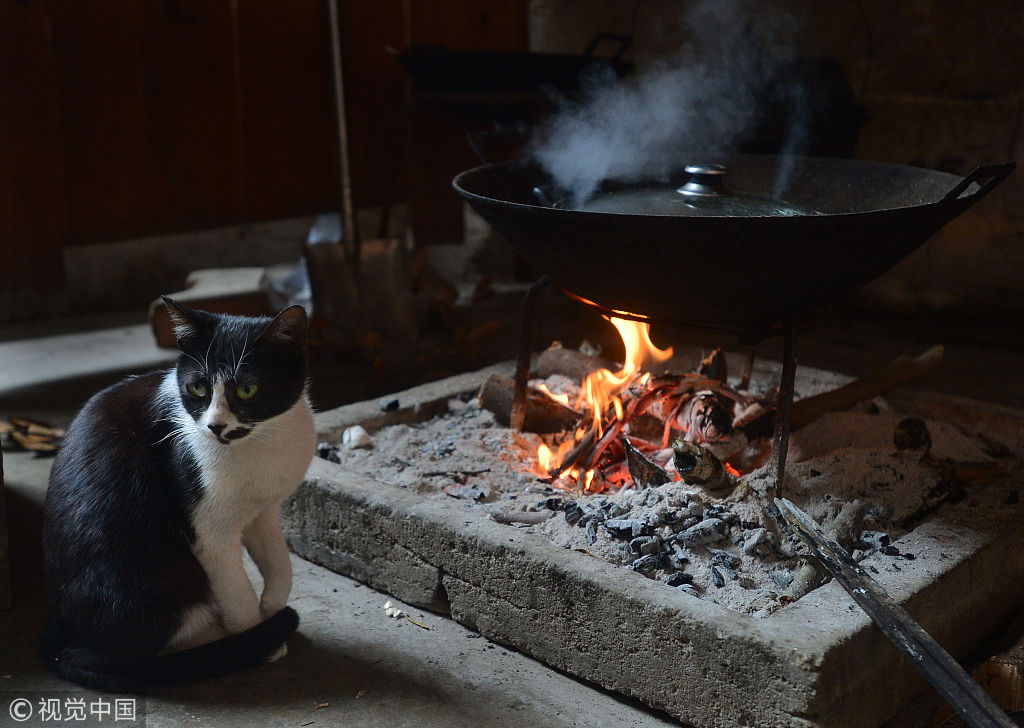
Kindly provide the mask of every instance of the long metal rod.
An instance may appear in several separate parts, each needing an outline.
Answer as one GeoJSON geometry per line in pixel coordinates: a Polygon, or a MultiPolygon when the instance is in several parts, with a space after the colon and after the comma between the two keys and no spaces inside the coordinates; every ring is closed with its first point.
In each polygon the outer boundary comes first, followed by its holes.
{"type": "Polygon", "coordinates": [[[822,564],[901,652],[908,656],[917,669],[971,728],[1012,728],[1017,725],[950,655],[837,544],[829,540],[810,517],[786,498],[778,498],[775,503],[791,527],[812,550],[822,564]]]}
{"type": "Polygon", "coordinates": [[[531,287],[525,296],[521,321],[519,344],[515,376],[513,401],[510,417],[510,427],[515,431],[522,431],[525,421],[527,386],[531,361],[536,321],[537,300],[542,289],[552,282],[548,276],[542,276],[531,287]]]}
{"type": "Polygon", "coordinates": [[[338,0],[328,0],[329,19],[332,54],[332,66],[336,112],[337,134],[339,149],[340,196],[341,207],[340,212],[344,239],[342,244],[350,263],[358,268],[360,257],[360,242],[356,223],[352,190],[344,84],[340,18],[338,0]]]}
{"type": "Polygon", "coordinates": [[[794,337],[791,317],[788,313],[782,321],[784,341],[783,364],[774,424],[773,441],[773,467],[776,477],[776,497],[782,496],[790,432],[792,408],[795,389],[795,373],[797,365],[794,349],[794,337]]]}

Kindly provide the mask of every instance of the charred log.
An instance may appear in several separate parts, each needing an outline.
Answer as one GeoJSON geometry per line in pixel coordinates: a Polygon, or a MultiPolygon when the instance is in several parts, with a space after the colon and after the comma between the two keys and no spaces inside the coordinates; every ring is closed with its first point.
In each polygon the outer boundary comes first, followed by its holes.
{"type": "MultiPolygon", "coordinates": [[[[579,420],[579,414],[574,410],[533,389],[528,389],[524,427],[526,431],[538,433],[560,432],[571,428],[579,420]]],[[[480,389],[479,396],[481,406],[494,414],[497,421],[504,426],[509,425],[514,395],[514,379],[493,372],[480,389]]]]}
{"type": "Polygon", "coordinates": [[[684,482],[693,485],[699,485],[710,490],[715,490],[731,485],[731,480],[725,471],[719,458],[709,450],[692,442],[677,438],[673,444],[673,457],[677,471],[684,482]]]}
{"type": "MultiPolygon", "coordinates": [[[[845,410],[857,403],[886,393],[899,387],[924,378],[935,372],[941,363],[944,350],[942,346],[935,346],[916,358],[899,357],[879,370],[836,389],[796,401],[792,407],[791,431],[795,431],[828,413],[845,410]]],[[[769,411],[742,426],[748,438],[752,440],[769,436],[773,431],[775,412],[769,411]]]]}
{"type": "Polygon", "coordinates": [[[645,456],[629,439],[622,438],[628,470],[636,488],[656,487],[672,481],[669,473],[645,456]]]}
{"type": "Polygon", "coordinates": [[[538,377],[545,378],[554,374],[560,374],[566,376],[580,383],[588,375],[600,369],[613,369],[614,365],[603,358],[598,356],[587,355],[579,351],[558,346],[552,346],[537,356],[536,371],[538,377]]]}

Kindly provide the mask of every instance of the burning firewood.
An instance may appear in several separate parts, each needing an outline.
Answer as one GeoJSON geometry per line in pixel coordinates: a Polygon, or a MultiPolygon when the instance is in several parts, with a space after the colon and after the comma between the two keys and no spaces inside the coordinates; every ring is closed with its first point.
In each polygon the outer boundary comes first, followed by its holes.
{"type": "Polygon", "coordinates": [[[627,466],[635,488],[656,487],[667,483],[672,480],[671,476],[662,468],[645,456],[628,438],[624,436],[623,443],[625,449],[627,466]]]}
{"type": "Polygon", "coordinates": [[[724,384],[727,380],[727,361],[721,347],[717,347],[712,353],[702,359],[698,369],[698,374],[718,381],[724,384]]]}
{"type": "MultiPolygon", "coordinates": [[[[560,432],[570,428],[579,420],[580,416],[576,411],[552,399],[548,396],[534,389],[528,389],[524,429],[529,432],[542,433],[560,432]]],[[[479,393],[480,406],[494,414],[498,422],[504,426],[508,426],[514,397],[514,379],[493,372],[482,386],[479,393]]]]}
{"type": "Polygon", "coordinates": [[[726,472],[720,459],[708,449],[697,444],[680,438],[673,443],[673,457],[677,471],[684,482],[688,484],[699,485],[710,490],[716,490],[732,485],[732,481],[726,472]]]}
{"type": "Polygon", "coordinates": [[[600,369],[611,369],[613,365],[602,357],[586,354],[582,352],[557,345],[553,345],[539,355],[536,364],[536,373],[538,377],[545,378],[555,374],[561,374],[570,378],[577,382],[581,382],[586,376],[600,369]]]}

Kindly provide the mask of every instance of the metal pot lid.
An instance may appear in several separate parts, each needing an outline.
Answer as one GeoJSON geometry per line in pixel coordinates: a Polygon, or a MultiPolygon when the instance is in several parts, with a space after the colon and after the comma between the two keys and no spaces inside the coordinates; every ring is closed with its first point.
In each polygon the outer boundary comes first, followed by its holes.
{"type": "Polygon", "coordinates": [[[684,170],[690,177],[685,184],[677,188],[665,185],[642,185],[600,192],[580,206],[572,206],[569,201],[561,201],[555,206],[589,212],[661,216],[710,217],[770,217],[820,215],[817,211],[781,200],[733,192],[725,186],[726,167],[719,165],[689,165],[684,170]]]}

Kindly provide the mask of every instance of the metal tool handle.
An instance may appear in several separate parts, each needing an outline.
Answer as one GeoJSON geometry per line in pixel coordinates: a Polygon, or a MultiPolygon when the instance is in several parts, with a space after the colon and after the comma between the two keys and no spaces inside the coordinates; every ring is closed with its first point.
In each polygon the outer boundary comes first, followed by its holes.
{"type": "Polygon", "coordinates": [[[775,504],[793,530],[810,548],[819,561],[871,618],[887,638],[910,659],[913,665],[972,728],[1013,728],[1016,724],[965,670],[897,603],[839,545],[828,539],[812,519],[786,498],[775,499],[775,504]]]}
{"type": "Polygon", "coordinates": [[[977,167],[959,183],[944,197],[943,202],[966,202],[968,207],[990,192],[993,188],[1005,179],[1016,167],[1015,161],[1000,165],[993,165],[977,167]],[[978,189],[967,195],[962,194],[973,184],[979,185],[978,189]]]}

